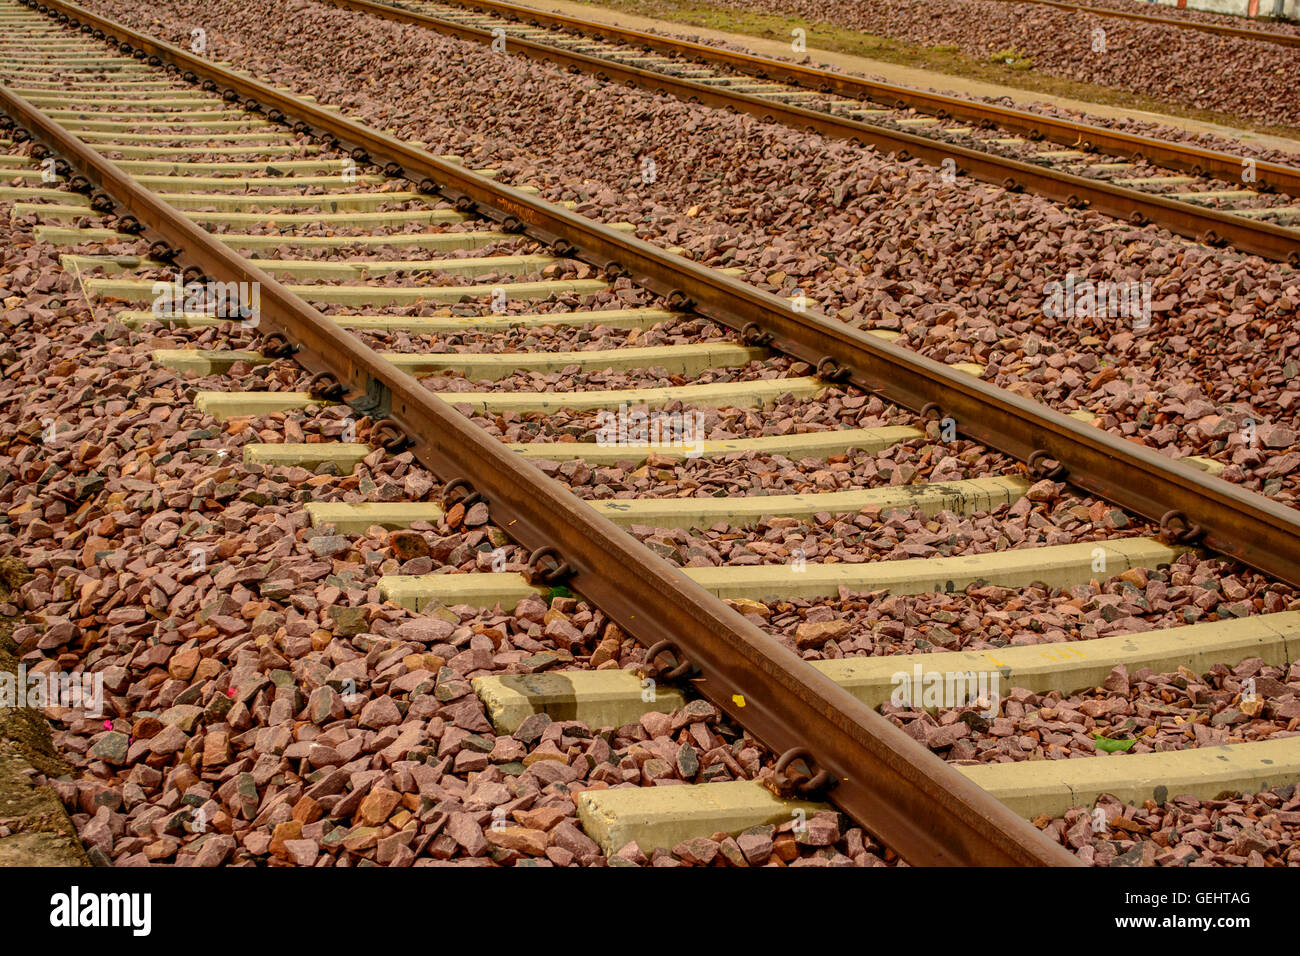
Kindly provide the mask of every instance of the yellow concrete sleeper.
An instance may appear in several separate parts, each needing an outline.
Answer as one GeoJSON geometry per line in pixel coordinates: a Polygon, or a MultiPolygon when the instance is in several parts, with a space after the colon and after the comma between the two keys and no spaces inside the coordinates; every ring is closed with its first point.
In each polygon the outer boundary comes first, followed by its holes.
{"type": "MultiPolygon", "coordinates": [[[[953,593],[980,582],[1007,587],[1021,587],[1037,583],[1061,589],[1113,576],[1133,567],[1155,568],[1173,563],[1187,548],[1169,546],[1152,538],[1135,537],[1108,541],[1015,549],[965,556],[830,564],[809,562],[774,565],[679,568],[678,572],[723,599],[769,600],[834,597],[841,587],[859,591],[884,590],[894,594],[953,593]]],[[[463,604],[491,608],[496,602],[510,608],[526,596],[546,591],[528,584],[520,574],[484,572],[467,574],[391,575],[380,578],[380,597],[417,611],[435,602],[446,605],[463,604]]]]}

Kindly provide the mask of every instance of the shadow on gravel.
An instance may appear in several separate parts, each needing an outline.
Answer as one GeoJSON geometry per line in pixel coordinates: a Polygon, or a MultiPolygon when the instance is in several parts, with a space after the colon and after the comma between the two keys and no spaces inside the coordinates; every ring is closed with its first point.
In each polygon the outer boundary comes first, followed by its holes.
{"type": "MultiPolygon", "coordinates": [[[[32,778],[38,773],[53,777],[71,774],[71,768],[58,757],[54,750],[49,726],[41,714],[30,708],[0,706],[0,867],[19,866],[83,866],[90,865],[66,811],[51,788],[34,784],[32,778]]],[[[0,558],[0,603],[9,601],[13,590],[30,575],[16,558],[0,558]]],[[[16,674],[19,661],[15,655],[18,649],[10,636],[13,622],[0,620],[0,669],[16,674]]]]}

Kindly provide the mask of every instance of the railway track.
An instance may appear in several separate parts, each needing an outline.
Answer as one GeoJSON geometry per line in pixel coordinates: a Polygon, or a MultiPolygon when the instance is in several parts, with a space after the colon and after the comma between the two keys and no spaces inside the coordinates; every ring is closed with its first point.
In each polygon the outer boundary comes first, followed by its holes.
{"type": "MultiPolygon", "coordinates": [[[[772,768],[781,799],[751,779],[584,792],[577,805],[588,834],[609,854],[633,840],[647,850],[789,818],[827,797],[911,863],[1067,863],[1073,859],[1024,822],[1112,794],[1139,804],[1161,794],[1260,789],[1300,778],[1300,751],[1288,736],[1212,749],[951,767],[878,715],[899,669],[983,671],[1042,695],[1100,686],[1116,669],[1205,672],[1256,657],[1266,667],[1288,666],[1298,621],[1285,607],[1289,587],[1300,584],[1300,528],[1292,511],[981,383],[968,369],[943,367],[637,240],[624,230],[600,225],[305,101],[66,4],[47,5],[66,25],[9,3],[0,9],[0,95],[17,143],[32,135],[67,165],[49,167],[39,150],[4,160],[21,184],[5,188],[17,215],[38,217],[37,238],[70,247],[63,260],[92,302],[121,302],[126,327],[167,319],[173,337],[206,347],[156,351],[159,365],[200,375],[195,410],[281,438],[243,444],[247,468],[336,472],[418,461],[450,486],[405,502],[357,494],[301,503],[323,547],[350,550],[374,528],[423,530],[491,525],[498,547],[463,575],[403,562],[377,580],[376,597],[421,615],[454,608],[539,607],[537,624],[580,646],[559,622],[571,588],[654,654],[644,664],[665,692],[647,699],[645,677],[628,667],[476,676],[475,688],[499,734],[515,734],[539,713],[610,727],[678,706],[677,678],[785,759],[772,768]],[[1279,582],[1246,616],[1084,644],[1001,647],[937,655],[801,660],[755,621],[788,616],[794,601],[823,605],[856,593],[957,595],[970,585],[1064,594],[1120,572],[1184,587],[1194,544],[1233,556],[1279,582]],[[595,414],[622,406],[703,417],[724,433],[692,449],[704,463],[800,456],[853,470],[863,452],[907,448],[907,461],[930,459],[951,428],[1010,457],[973,455],[969,478],[878,488],[856,475],[844,490],[736,498],[754,485],[733,469],[710,498],[682,487],[619,498],[590,485],[595,469],[629,461],[647,475],[687,456],[687,441],[601,443],[595,414]],[[1062,527],[1040,546],[881,562],[828,550],[761,549],[777,520],[853,531],[820,515],[857,515],[883,535],[891,513],[979,515],[1040,500],[1061,477],[1131,511],[1139,534],[1062,527]],[[235,319],[194,306],[171,315],[143,308],[174,280],[259,287],[258,310],[235,319]],[[674,550],[664,531],[720,526],[760,559],[723,567],[654,557],[674,550]],[[322,415],[339,441],[289,441],[322,415]],[[73,191],[38,184],[49,168],[73,191]],[[591,330],[612,348],[581,348],[591,330]],[[792,423],[768,433],[764,416],[792,423]],[[125,242],[149,251],[104,251],[125,242]]],[[[794,642],[807,655],[829,639],[814,626],[794,642]]],[[[628,656],[616,639],[605,661],[628,656]]]]}
{"type": "Polygon", "coordinates": [[[1137,225],[1154,223],[1196,241],[1300,264],[1300,207],[1293,198],[1300,190],[1300,170],[1202,148],[864,79],[845,74],[569,17],[493,0],[378,2],[371,0],[329,0],[335,5],[429,28],[450,36],[488,44],[507,38],[507,51],[694,102],[735,110],[837,138],[855,139],[904,158],[917,158],[951,172],[1038,194],[1074,207],[1087,206],[1137,225]],[[1065,147],[1052,150],[1043,141],[1065,147]]]}
{"type": "Polygon", "coordinates": [[[1195,19],[1147,14],[1085,4],[1066,3],[1061,0],[1014,0],[1014,2],[1027,2],[1064,10],[1104,17],[1117,18],[1172,28],[1190,30],[1295,47],[1300,46],[1300,35],[1282,30],[1268,30],[1195,19]]]}

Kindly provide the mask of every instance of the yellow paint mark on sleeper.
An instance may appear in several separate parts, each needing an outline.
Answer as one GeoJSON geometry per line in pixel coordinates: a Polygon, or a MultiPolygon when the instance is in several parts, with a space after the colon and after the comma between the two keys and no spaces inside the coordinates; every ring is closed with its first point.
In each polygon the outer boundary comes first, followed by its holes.
{"type": "Polygon", "coordinates": [[[731,696],[734,703],[735,702],[737,706],[742,708],[747,705],[744,696],[740,694],[736,694],[731,696]]]}

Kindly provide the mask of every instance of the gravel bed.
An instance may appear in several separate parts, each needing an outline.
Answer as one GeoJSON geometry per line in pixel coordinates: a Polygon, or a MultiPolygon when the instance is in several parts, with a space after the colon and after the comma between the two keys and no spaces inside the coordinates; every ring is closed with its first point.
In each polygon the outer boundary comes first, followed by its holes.
{"type": "MultiPolygon", "coordinates": [[[[6,463],[19,480],[0,490],[14,523],[4,544],[35,572],[6,614],[28,613],[12,635],[29,663],[100,670],[108,692],[102,720],[50,709],[56,744],[77,770],[72,779],[51,780],[95,859],[120,865],[321,865],[466,863],[700,865],[879,865],[896,861],[892,854],[832,814],[814,816],[800,834],[790,824],[685,844],[646,856],[632,845],[607,862],[576,825],[573,796],[584,788],[664,781],[753,779],[772,758],[698,701],[672,715],[649,715],[633,726],[607,729],[536,719],[512,735],[494,735],[466,681],[486,673],[525,673],[558,665],[618,667],[634,648],[597,613],[574,599],[526,601],[509,615],[455,607],[416,617],[376,602],[378,573],[422,570],[413,563],[451,545],[444,564],[483,562],[482,544],[495,544],[484,514],[464,516],[464,530],[444,526],[379,537],[311,534],[292,503],[248,496],[277,490],[268,476],[237,466],[239,442],[276,418],[210,429],[179,397],[185,385],[117,335],[104,350],[84,347],[109,331],[75,307],[61,306],[28,316],[8,314],[16,340],[75,326],[82,337],[49,337],[35,354],[12,356],[5,388],[24,387],[26,414],[90,408],[89,423],[64,436],[71,447],[39,461],[6,422],[6,463]],[[177,546],[182,529],[217,558],[205,576],[177,546]],[[83,367],[96,374],[97,384],[68,398],[65,379],[83,367]],[[79,493],[91,507],[74,518],[49,493],[79,493]],[[37,491],[31,484],[52,465],[72,472],[37,491]],[[154,435],[157,455],[126,453],[154,435]],[[231,463],[211,468],[211,452],[219,445],[231,463]],[[152,396],[128,409],[119,394],[152,396]]],[[[401,455],[368,463],[347,479],[286,472],[283,490],[310,488],[313,496],[424,498],[433,488],[428,477],[401,455]]],[[[312,417],[311,433],[329,436],[340,420],[328,410],[312,417]]],[[[48,291],[72,291],[47,256],[48,291]]],[[[25,244],[10,236],[11,257],[25,244]]],[[[218,332],[188,329],[197,340],[218,332]]]]}
{"type": "Polygon", "coordinates": [[[1106,795],[1095,804],[1105,815],[1105,828],[1094,826],[1095,808],[1073,808],[1060,818],[1035,820],[1040,829],[1072,851],[1082,860],[1095,866],[1259,866],[1300,864],[1300,796],[1293,785],[1257,793],[1204,801],[1189,795],[1177,796],[1161,805],[1149,800],[1141,806],[1126,806],[1106,795]]]}
{"type": "MultiPolygon", "coordinates": [[[[1173,141],[1194,144],[1287,165],[1300,165],[1300,154],[1213,134],[1164,125],[1142,117],[1130,116],[1111,117],[1069,109],[1050,103],[1018,102],[1010,97],[974,96],[965,91],[942,89],[943,77],[937,73],[933,92],[1001,105],[1055,117],[1073,119],[1110,129],[1121,130],[1173,141]]],[[[690,27],[683,25],[677,29],[649,28],[648,32],[737,52],[754,52],[743,44],[699,36],[689,32],[690,27]]],[[[785,56],[768,53],[768,57],[807,64],[811,62],[807,56],[785,56]]],[[[879,82],[905,86],[883,76],[863,73],[864,77],[879,82]]],[[[818,68],[834,72],[847,72],[837,64],[817,64],[818,68]]],[[[669,69],[676,69],[677,57],[665,53],[674,60],[669,69]]],[[[1141,6],[1146,7],[1145,0],[1134,0],[1141,6]]],[[[1299,33],[1300,25],[1288,25],[1299,33]]],[[[1201,11],[1178,11],[1174,12],[1197,13],[1201,11]]],[[[1240,18],[1228,17],[1235,21],[1240,18]]]]}
{"type": "Polygon", "coordinates": [[[931,518],[915,507],[882,511],[875,507],[851,514],[825,514],[811,522],[778,517],[752,528],[734,527],[725,521],[697,531],[631,526],[632,534],[667,560],[685,567],[787,565],[799,551],[806,560],[852,563],[948,557],[1130,537],[1131,525],[1080,520],[1079,513],[1090,514],[1094,509],[1108,517],[1111,510],[1095,499],[1073,498],[1054,509],[1048,503],[1057,496],[1052,482],[1044,482],[1030,489],[1030,495],[1013,504],[964,516],[943,511],[931,518]]]}
{"type": "Polygon", "coordinates": [[[438,392],[451,392],[490,389],[501,392],[540,392],[562,394],[592,391],[643,388],[664,388],[716,384],[766,381],[801,376],[790,367],[797,364],[783,357],[749,364],[742,367],[708,369],[693,375],[668,374],[664,368],[648,368],[629,371],[603,370],[580,370],[576,365],[557,372],[518,372],[489,383],[471,380],[458,373],[422,375],[418,378],[425,387],[438,392]]]}
{"type": "MultiPolygon", "coordinates": [[[[874,428],[893,424],[922,428],[915,415],[884,403],[876,397],[868,398],[852,387],[841,389],[829,387],[818,398],[806,399],[784,394],[762,408],[695,408],[676,402],[664,406],[664,411],[697,411],[702,415],[701,426],[706,440],[784,435],[841,428],[874,428]]],[[[576,412],[568,408],[546,414],[506,412],[498,416],[474,415],[474,420],[489,433],[510,441],[596,441],[602,422],[599,412],[576,412]]],[[[974,451],[979,447],[956,438],[953,445],[964,453],[974,451]]],[[[682,466],[709,467],[713,459],[702,459],[682,466]]],[[[904,484],[916,474],[916,469],[899,477],[904,484]]],[[[919,448],[909,455],[909,459],[921,458],[924,452],[919,448]]],[[[938,424],[928,425],[939,437],[938,424]]],[[[585,479],[574,480],[575,487],[586,483],[585,479]]],[[[898,453],[889,449],[882,453],[887,456],[898,453]]]]}
{"type": "MultiPolygon", "coordinates": [[[[865,100],[848,103],[843,95],[831,94],[809,99],[807,90],[800,90],[796,105],[852,116],[855,110],[886,111],[884,115],[871,115],[866,121],[884,127],[969,145],[1006,156],[1042,163],[1034,154],[1047,147],[1032,142],[1000,143],[996,139],[1006,136],[1006,131],[977,129],[961,132],[953,132],[968,125],[957,120],[922,127],[908,126],[898,121],[927,115],[909,108],[895,110],[881,103],[865,100]]],[[[1127,118],[1101,118],[1077,112],[1075,118],[1113,128],[1134,125],[1140,132],[1178,141],[1189,141],[1271,160],[1293,163],[1300,157],[1254,145],[1127,118]]],[[[693,58],[664,51],[662,60],[653,64],[654,71],[698,80],[702,65],[693,58]]],[[[972,97],[967,92],[947,90],[946,94],[1064,117],[1069,111],[1050,104],[1019,104],[1007,97],[972,97]]],[[[742,44],[652,27],[649,32],[731,51],[751,52],[742,44]]],[[[602,50],[590,53],[635,66],[644,66],[635,60],[644,53],[639,47],[622,47],[606,42],[602,50]]],[[[416,12],[428,12],[435,16],[455,13],[454,8],[415,4],[416,12]]],[[[549,34],[562,48],[571,42],[574,34],[553,28],[549,34]]],[[[747,80],[752,78],[744,74],[729,74],[725,69],[711,64],[708,69],[723,77],[735,75],[747,80]]],[[[776,55],[775,59],[804,63],[810,59],[806,56],[776,55]]],[[[500,20],[511,34],[521,27],[513,21],[500,20]]],[[[839,65],[827,64],[821,67],[834,72],[845,72],[839,65]]],[[[1128,156],[1115,156],[1110,161],[1128,160],[1128,156]]],[[[879,82],[891,82],[885,78],[872,76],[879,82]]]]}
{"type": "Polygon", "coordinates": [[[1055,691],[1042,695],[1014,686],[1000,691],[997,713],[978,707],[940,709],[933,717],[925,711],[885,704],[881,712],[913,738],[953,762],[967,764],[1095,757],[1109,747],[1120,748],[1109,759],[1123,760],[1127,756],[1291,737],[1300,732],[1300,670],[1264,666],[1256,657],[1230,668],[1219,663],[1201,676],[1183,666],[1169,674],[1154,674],[1146,667],[1131,675],[1123,665],[1117,666],[1099,688],[1065,696],[1055,691]]]}
{"type": "MultiPolygon", "coordinates": [[[[789,647],[808,659],[985,650],[1095,639],[1300,608],[1300,594],[1222,559],[1187,553],[1166,569],[1136,569],[1064,590],[1036,585],[1014,589],[990,585],[970,587],[962,594],[885,595],[875,592],[845,593],[835,602],[797,600],[737,603],[737,610],[755,617],[789,647]]],[[[1110,531],[1123,516],[1101,506],[1100,529],[1110,531]]],[[[1014,533],[1014,521],[1003,526],[1014,533]]]]}
{"type": "MultiPolygon", "coordinates": [[[[762,452],[739,452],[717,457],[682,460],[672,456],[652,454],[645,462],[625,462],[612,465],[590,466],[577,462],[538,462],[539,467],[583,498],[688,497],[708,498],[758,494],[777,495],[823,493],[876,487],[963,480],[1001,474],[1023,476],[1023,468],[1014,462],[959,442],[955,448],[915,439],[874,453],[851,449],[825,458],[762,452]]],[[[730,426],[709,432],[706,419],[706,439],[729,437],[759,437],[730,426]]],[[[754,426],[759,415],[751,411],[745,413],[754,426]]]]}
{"type": "Polygon", "coordinates": [[[357,334],[374,349],[424,354],[459,353],[468,354],[611,350],[622,347],[648,347],[693,344],[739,344],[734,333],[705,319],[657,323],[646,330],[612,328],[599,323],[586,327],[549,326],[528,328],[518,327],[502,331],[477,331],[472,329],[452,334],[426,334],[415,332],[380,332],[359,329],[357,334]]]}

